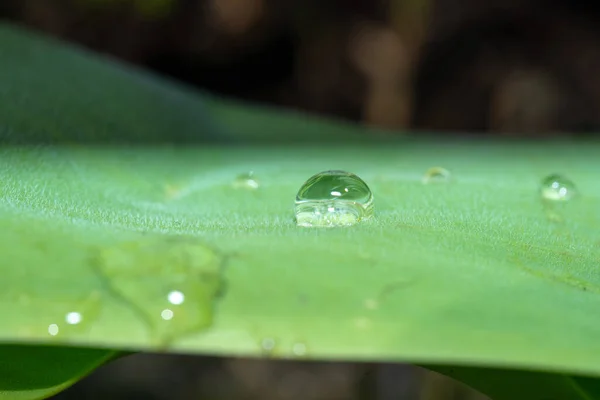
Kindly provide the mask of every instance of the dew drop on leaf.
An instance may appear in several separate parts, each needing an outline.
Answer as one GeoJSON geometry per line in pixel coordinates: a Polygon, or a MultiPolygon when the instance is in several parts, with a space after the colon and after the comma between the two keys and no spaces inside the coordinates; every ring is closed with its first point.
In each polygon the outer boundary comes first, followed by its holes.
{"type": "Polygon", "coordinates": [[[240,189],[254,190],[258,189],[260,185],[258,180],[252,171],[247,173],[243,174],[237,176],[233,183],[233,187],[240,189]]]}
{"type": "Polygon", "coordinates": [[[174,315],[173,311],[170,309],[165,309],[161,311],[161,317],[163,320],[168,321],[172,319],[174,315]]]}
{"type": "Polygon", "coordinates": [[[153,342],[163,347],[182,335],[207,329],[212,324],[214,303],[222,288],[221,268],[223,257],[212,249],[192,239],[159,236],[135,241],[126,242],[101,251],[95,265],[96,270],[113,296],[132,309],[151,330],[153,342]]]}
{"type": "Polygon", "coordinates": [[[576,189],[574,184],[568,179],[558,174],[554,174],[543,179],[541,186],[541,195],[544,200],[557,201],[567,201],[573,198],[576,194],[576,189]]]}
{"type": "Polygon", "coordinates": [[[306,344],[301,342],[298,342],[293,344],[292,349],[292,354],[297,357],[303,357],[307,355],[307,348],[306,344]]]}
{"type": "Polygon", "coordinates": [[[60,330],[57,324],[50,324],[48,327],[48,331],[49,335],[54,336],[56,336],[59,332],[60,330]]]}
{"type": "Polygon", "coordinates": [[[277,344],[274,338],[268,337],[264,338],[260,341],[260,343],[261,351],[266,355],[271,355],[275,350],[277,344]]]}
{"type": "Polygon", "coordinates": [[[46,310],[43,317],[39,318],[39,325],[34,329],[28,329],[33,335],[37,336],[45,329],[48,335],[59,340],[73,337],[85,334],[90,327],[97,319],[101,306],[101,294],[95,291],[85,298],[77,300],[57,299],[49,299],[39,300],[35,298],[28,300],[25,307],[41,308],[46,310]]]}
{"type": "Polygon", "coordinates": [[[424,184],[435,183],[445,183],[450,181],[451,177],[451,173],[447,169],[440,167],[433,167],[428,169],[423,176],[422,181],[424,184]]]}
{"type": "Polygon", "coordinates": [[[295,213],[297,225],[304,227],[327,227],[350,226],[372,216],[373,210],[373,194],[365,182],[355,174],[338,170],[332,170],[319,173],[311,177],[302,185],[297,194],[295,204],[295,213]]]}

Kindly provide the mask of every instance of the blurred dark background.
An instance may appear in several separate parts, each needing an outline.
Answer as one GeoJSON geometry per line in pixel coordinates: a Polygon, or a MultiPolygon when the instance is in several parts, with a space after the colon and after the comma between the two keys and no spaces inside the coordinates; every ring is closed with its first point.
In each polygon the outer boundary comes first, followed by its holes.
{"type": "Polygon", "coordinates": [[[396,130],[438,130],[521,136],[588,135],[600,131],[600,41],[600,3],[580,0],[131,0],[1,0],[0,13],[10,19],[202,88],[232,97],[297,109],[396,130]]]}
{"type": "MultiPolygon", "coordinates": [[[[0,0],[0,16],[201,88],[231,97],[285,107],[399,131],[428,130],[522,136],[591,135],[600,131],[600,20],[600,2],[576,0],[138,0],[0,0]]],[[[55,398],[64,400],[95,399],[302,400],[356,399],[395,400],[480,400],[485,398],[442,376],[406,365],[351,363],[317,363],[142,354],[117,360],[55,398]]]]}

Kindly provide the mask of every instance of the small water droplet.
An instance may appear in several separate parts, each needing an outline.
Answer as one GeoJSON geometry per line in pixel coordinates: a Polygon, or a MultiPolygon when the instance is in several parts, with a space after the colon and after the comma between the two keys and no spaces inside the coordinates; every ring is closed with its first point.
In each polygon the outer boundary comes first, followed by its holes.
{"type": "Polygon", "coordinates": [[[259,182],[252,171],[237,176],[232,185],[236,188],[254,190],[258,189],[260,185],[259,182]]]}
{"type": "Polygon", "coordinates": [[[51,336],[55,336],[58,334],[59,330],[59,328],[57,324],[50,324],[48,328],[48,332],[51,336]]]}
{"type": "Polygon", "coordinates": [[[543,179],[541,186],[541,195],[544,200],[556,201],[557,202],[571,200],[576,194],[576,189],[574,183],[562,176],[557,174],[553,174],[543,179]]]}
{"type": "Polygon", "coordinates": [[[260,343],[260,346],[264,354],[270,355],[271,354],[275,351],[276,346],[276,342],[274,338],[266,337],[268,338],[263,338],[260,343]]]}
{"type": "Polygon", "coordinates": [[[99,292],[95,291],[85,299],[68,301],[64,300],[57,301],[45,299],[42,307],[38,301],[34,298],[28,306],[37,308],[41,307],[46,310],[45,314],[38,329],[45,326],[49,335],[58,339],[62,339],[85,333],[86,331],[97,318],[100,311],[101,303],[101,297],[99,292]]]}
{"type": "Polygon", "coordinates": [[[169,309],[163,309],[161,313],[161,318],[166,321],[168,321],[172,319],[174,315],[173,311],[169,309]]]}
{"type": "Polygon", "coordinates": [[[223,284],[221,273],[222,256],[208,247],[192,239],[159,236],[143,238],[143,240],[127,242],[101,251],[95,266],[112,293],[123,299],[151,330],[156,343],[163,346],[180,336],[207,328],[212,324],[213,304],[218,296],[223,284]]]}
{"type": "Polygon", "coordinates": [[[307,353],[307,348],[306,344],[299,342],[293,344],[292,348],[292,352],[294,356],[298,357],[302,357],[306,355],[307,353]]]}
{"type": "Polygon", "coordinates": [[[451,178],[451,173],[447,169],[440,167],[432,167],[426,171],[422,179],[423,184],[436,183],[442,183],[449,182],[451,178]]]}
{"type": "Polygon", "coordinates": [[[373,210],[373,195],[366,183],[356,175],[345,171],[333,170],[319,173],[308,179],[301,187],[296,195],[295,212],[297,225],[304,227],[326,227],[349,226],[353,225],[372,216],[373,210]]]}

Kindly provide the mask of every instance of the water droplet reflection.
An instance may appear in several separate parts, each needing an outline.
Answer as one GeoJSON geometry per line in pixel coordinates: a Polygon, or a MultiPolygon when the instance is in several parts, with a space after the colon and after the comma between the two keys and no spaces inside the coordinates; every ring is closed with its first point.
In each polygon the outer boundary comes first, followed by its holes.
{"type": "Polygon", "coordinates": [[[447,169],[440,167],[432,167],[426,171],[422,179],[423,184],[436,183],[445,183],[450,181],[451,177],[451,173],[447,169]]]}
{"type": "Polygon", "coordinates": [[[260,185],[258,180],[255,176],[253,171],[237,176],[232,185],[236,188],[252,190],[258,189],[260,185]]]}
{"type": "Polygon", "coordinates": [[[306,355],[307,353],[307,348],[306,344],[299,342],[292,345],[292,352],[294,356],[301,357],[306,355]]]}
{"type": "Polygon", "coordinates": [[[66,316],[66,318],[65,319],[68,324],[73,325],[79,324],[82,320],[82,315],[78,312],[69,312],[66,316]]]}
{"type": "Polygon", "coordinates": [[[302,185],[297,194],[295,204],[296,225],[304,227],[333,227],[354,225],[360,221],[371,217],[373,213],[373,195],[370,189],[364,181],[353,173],[337,170],[332,170],[319,173],[311,177],[302,185]]]}
{"type": "Polygon", "coordinates": [[[567,206],[570,202],[577,194],[576,188],[573,182],[563,176],[557,174],[553,174],[542,180],[541,184],[540,193],[545,214],[550,221],[558,223],[562,223],[565,219],[565,214],[567,210],[567,206]]]}
{"type": "Polygon", "coordinates": [[[171,304],[176,305],[180,305],[184,302],[185,298],[184,294],[182,292],[175,290],[176,291],[171,291],[168,296],[168,300],[171,304]]]}
{"type": "MultiPolygon", "coordinates": [[[[78,312],[68,312],[65,316],[64,321],[69,325],[77,325],[81,323],[83,319],[82,314],[78,312]]],[[[52,336],[57,336],[61,331],[59,324],[53,323],[48,326],[48,333],[52,336]]],[[[65,333],[67,332],[65,329],[65,333]]]]}
{"type": "Polygon", "coordinates": [[[554,174],[547,177],[542,181],[541,188],[541,195],[544,200],[557,201],[567,201],[573,198],[576,194],[576,188],[573,182],[563,176],[556,174],[554,174]]]}
{"type": "MultiPolygon", "coordinates": [[[[83,299],[62,300],[44,299],[43,309],[45,310],[43,317],[39,318],[38,324],[34,325],[32,332],[40,332],[41,329],[45,329],[49,335],[58,339],[62,339],[85,333],[88,328],[96,321],[101,307],[101,296],[98,291],[94,291],[87,297],[83,299]]],[[[34,307],[39,308],[41,300],[28,296],[29,300],[26,307],[34,307]]]]}

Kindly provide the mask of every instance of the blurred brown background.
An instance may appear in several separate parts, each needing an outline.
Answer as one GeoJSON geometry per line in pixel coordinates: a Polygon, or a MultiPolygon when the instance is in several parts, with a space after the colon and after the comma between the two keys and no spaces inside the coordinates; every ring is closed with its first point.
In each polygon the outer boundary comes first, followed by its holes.
{"type": "MultiPolygon", "coordinates": [[[[600,24],[600,3],[575,0],[84,0],[0,0],[0,16],[158,72],[197,87],[241,99],[292,108],[395,130],[436,130],[524,136],[587,135],[600,131],[600,24]]],[[[329,400],[337,399],[412,400],[480,400],[485,398],[446,378],[408,365],[349,363],[310,363],[157,355],[135,355],[110,364],[56,398],[64,400],[96,399],[201,400],[329,400]]]]}
{"type": "Polygon", "coordinates": [[[54,397],[54,400],[265,400],[490,400],[484,396],[465,386],[444,376],[413,366],[401,364],[386,364],[292,361],[283,360],[222,358],[168,355],[139,354],[120,359],[99,369],[89,377],[81,381],[66,391],[54,397]]]}
{"type": "Polygon", "coordinates": [[[208,90],[239,98],[313,112],[397,130],[439,130],[520,135],[589,134],[599,130],[600,119],[600,25],[594,23],[600,16],[600,3],[580,0],[194,0],[1,0],[0,13],[6,17],[208,90]]]}

